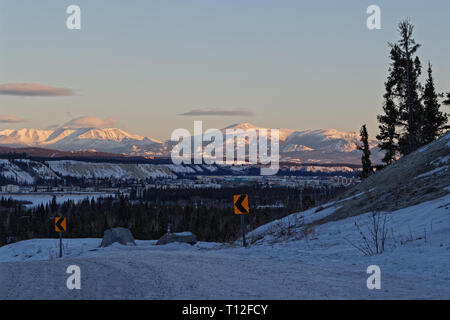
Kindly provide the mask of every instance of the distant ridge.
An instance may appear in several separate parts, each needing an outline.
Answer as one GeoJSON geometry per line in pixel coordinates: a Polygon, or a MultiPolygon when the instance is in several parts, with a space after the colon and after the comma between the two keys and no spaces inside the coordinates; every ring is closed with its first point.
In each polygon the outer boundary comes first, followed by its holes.
{"type": "Polygon", "coordinates": [[[31,147],[16,148],[10,147],[0,146],[0,154],[25,154],[29,157],[57,158],[74,157],[87,157],[85,158],[94,157],[99,157],[126,158],[126,155],[101,152],[93,151],[62,151],[58,150],[41,148],[31,147]]]}
{"type": "MultiPolygon", "coordinates": [[[[22,148],[28,149],[26,153],[34,156],[55,157],[67,157],[71,156],[82,157],[105,157],[130,156],[152,158],[168,158],[175,142],[167,141],[162,142],[152,138],[129,133],[121,129],[115,128],[59,128],[52,130],[43,130],[31,128],[25,128],[17,130],[8,129],[0,131],[0,146],[13,148],[17,148],[16,153],[22,148]]],[[[286,161],[310,163],[340,163],[359,164],[361,155],[356,146],[359,142],[359,134],[355,132],[345,132],[334,129],[299,130],[279,128],[279,135],[280,143],[279,148],[281,161],[286,161]]],[[[237,123],[221,129],[225,133],[226,129],[242,129],[244,132],[249,129],[259,130],[268,128],[256,126],[250,123],[237,123]]],[[[376,140],[369,140],[372,153],[372,159],[373,163],[379,163],[382,155],[378,149],[376,140]]]]}

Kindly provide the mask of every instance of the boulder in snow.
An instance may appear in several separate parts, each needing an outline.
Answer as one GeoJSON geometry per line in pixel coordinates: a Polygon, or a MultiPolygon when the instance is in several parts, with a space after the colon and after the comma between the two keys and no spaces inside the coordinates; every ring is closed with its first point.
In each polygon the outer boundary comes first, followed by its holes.
{"type": "Polygon", "coordinates": [[[157,245],[162,245],[170,243],[175,242],[187,243],[192,245],[196,243],[197,241],[197,236],[190,232],[182,232],[180,233],[168,233],[164,235],[158,240],[157,245]]]}
{"type": "Polygon", "coordinates": [[[109,246],[114,243],[117,242],[123,245],[136,245],[134,238],[130,230],[125,228],[117,227],[119,228],[115,228],[109,229],[104,232],[104,236],[102,242],[100,246],[105,247],[109,246]]]}

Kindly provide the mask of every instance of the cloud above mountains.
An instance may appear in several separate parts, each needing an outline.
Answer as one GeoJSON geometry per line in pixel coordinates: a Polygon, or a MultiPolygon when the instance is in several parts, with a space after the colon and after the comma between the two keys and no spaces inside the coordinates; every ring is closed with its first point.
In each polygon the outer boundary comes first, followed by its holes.
{"type": "Polygon", "coordinates": [[[76,94],[73,90],[66,88],[60,88],[46,85],[38,83],[6,83],[4,84],[0,84],[0,95],[6,95],[21,96],[30,97],[34,96],[47,97],[70,96],[76,94]]]}
{"type": "Polygon", "coordinates": [[[109,117],[110,118],[102,119],[97,117],[89,116],[81,116],[72,119],[64,124],[60,127],[75,128],[89,128],[94,127],[96,128],[113,127],[117,124],[117,120],[113,118],[109,117]]]}
{"type": "Polygon", "coordinates": [[[17,123],[26,122],[26,120],[22,119],[12,115],[2,114],[0,116],[0,123],[17,123]]]}
{"type": "Polygon", "coordinates": [[[251,111],[245,109],[239,108],[220,108],[210,107],[208,108],[203,108],[193,109],[187,112],[179,114],[179,115],[184,116],[251,116],[255,114],[251,111]]]}

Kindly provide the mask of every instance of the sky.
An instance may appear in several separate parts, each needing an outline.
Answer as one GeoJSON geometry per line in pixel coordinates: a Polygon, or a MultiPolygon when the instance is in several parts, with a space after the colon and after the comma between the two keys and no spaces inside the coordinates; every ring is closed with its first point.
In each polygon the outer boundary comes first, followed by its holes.
{"type": "Polygon", "coordinates": [[[413,0],[381,1],[377,0],[317,1],[283,0],[132,0],[128,1],[108,0],[0,0],[0,129],[38,128],[47,129],[62,126],[81,126],[118,127],[130,132],[162,140],[170,138],[173,129],[184,128],[193,131],[193,120],[203,120],[203,128],[222,128],[234,123],[248,122],[268,128],[314,129],[331,128],[347,131],[358,131],[362,124],[367,124],[370,136],[378,133],[376,115],[381,112],[383,90],[388,68],[388,42],[398,41],[397,23],[407,17],[415,26],[415,38],[422,46],[417,52],[424,65],[431,60],[438,91],[450,91],[450,18],[450,0],[425,1],[413,0]],[[81,30],[70,30],[66,27],[67,7],[73,3],[81,8],[81,30]],[[381,30],[369,30],[366,25],[368,6],[374,4],[381,8],[381,30]]]}

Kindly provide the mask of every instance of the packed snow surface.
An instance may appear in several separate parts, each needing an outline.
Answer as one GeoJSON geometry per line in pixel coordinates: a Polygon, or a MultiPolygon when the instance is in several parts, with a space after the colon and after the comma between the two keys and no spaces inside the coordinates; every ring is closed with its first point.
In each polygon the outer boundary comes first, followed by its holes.
{"type": "Polygon", "coordinates": [[[356,220],[364,233],[370,225],[371,213],[314,226],[306,235],[302,235],[306,220],[310,222],[327,216],[339,207],[340,203],[332,203],[321,210],[313,209],[295,214],[262,227],[248,234],[249,247],[244,248],[237,244],[225,244],[200,242],[193,246],[175,243],[163,246],[156,246],[154,241],[136,241],[137,247],[116,244],[107,248],[99,248],[102,239],[63,239],[64,258],[57,258],[59,239],[34,239],[0,247],[0,299],[314,299],[318,298],[331,299],[450,299],[450,194],[440,198],[386,214],[388,232],[384,253],[371,256],[366,256],[352,245],[361,243],[361,236],[355,227],[356,220]],[[81,268],[82,289],[70,291],[66,286],[66,268],[71,265],[77,265],[81,268]],[[378,265],[381,270],[381,290],[368,290],[366,284],[368,276],[366,269],[371,265],[378,265]]]}

